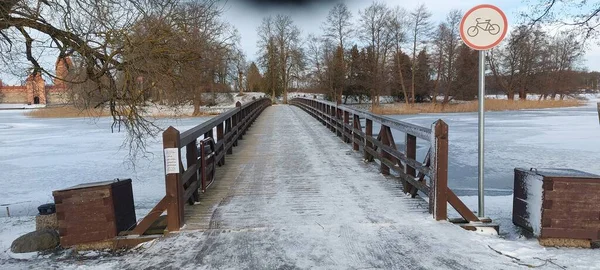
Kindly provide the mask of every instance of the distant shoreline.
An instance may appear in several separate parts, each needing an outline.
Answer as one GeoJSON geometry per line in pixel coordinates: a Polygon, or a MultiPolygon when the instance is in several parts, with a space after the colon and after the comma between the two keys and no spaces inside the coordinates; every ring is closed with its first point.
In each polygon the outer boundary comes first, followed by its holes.
{"type": "MultiPolygon", "coordinates": [[[[469,101],[453,104],[448,104],[444,105],[440,103],[435,103],[407,104],[402,103],[386,104],[371,109],[373,113],[384,115],[406,115],[428,113],[455,113],[478,112],[478,101],[469,101]]],[[[533,109],[564,108],[585,106],[587,101],[573,99],[563,100],[510,100],[486,99],[485,107],[486,111],[515,111],[533,109]]]]}

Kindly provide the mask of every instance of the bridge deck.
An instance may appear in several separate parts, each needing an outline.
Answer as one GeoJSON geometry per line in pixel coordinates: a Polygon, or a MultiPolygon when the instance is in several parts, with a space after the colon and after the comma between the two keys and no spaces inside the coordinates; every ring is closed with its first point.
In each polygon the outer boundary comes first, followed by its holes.
{"type": "Polygon", "coordinates": [[[296,226],[326,226],[331,222],[375,224],[392,222],[388,217],[389,206],[400,202],[404,211],[427,213],[427,203],[419,199],[410,199],[401,193],[401,184],[391,179],[382,187],[378,182],[385,178],[379,174],[376,167],[362,162],[358,153],[354,153],[350,146],[345,146],[340,140],[307,114],[296,107],[286,106],[274,106],[269,108],[260,116],[234,150],[235,154],[226,156],[226,165],[218,170],[216,177],[217,181],[201,198],[201,202],[192,207],[186,207],[186,225],[184,230],[231,229],[248,229],[296,226]],[[385,200],[373,202],[374,197],[385,200]]]}
{"type": "MultiPolygon", "coordinates": [[[[234,150],[234,155],[227,156],[226,165],[220,168],[215,186],[202,196],[202,203],[186,208],[186,225],[184,232],[160,242],[152,249],[160,250],[162,260],[160,264],[151,266],[159,268],[161,264],[186,268],[203,265],[209,268],[260,269],[276,269],[319,268],[328,269],[351,268],[378,268],[393,269],[436,268],[475,269],[500,258],[482,243],[474,244],[472,240],[473,234],[447,223],[435,222],[426,211],[427,203],[418,199],[411,199],[403,195],[400,184],[379,174],[376,166],[364,163],[360,156],[316,120],[298,108],[289,106],[273,106],[266,109],[234,150]]],[[[500,256],[501,264],[510,269],[509,261],[500,256]]],[[[130,266],[151,263],[142,261],[130,261],[130,266]]]]}

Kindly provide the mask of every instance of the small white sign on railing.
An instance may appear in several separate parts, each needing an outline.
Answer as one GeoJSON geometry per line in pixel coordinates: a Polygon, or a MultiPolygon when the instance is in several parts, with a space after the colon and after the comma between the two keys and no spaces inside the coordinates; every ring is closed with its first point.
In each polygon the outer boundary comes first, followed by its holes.
{"type": "Polygon", "coordinates": [[[165,164],[165,172],[167,175],[170,174],[176,174],[180,173],[179,166],[179,149],[175,148],[165,148],[164,150],[165,164]]]}

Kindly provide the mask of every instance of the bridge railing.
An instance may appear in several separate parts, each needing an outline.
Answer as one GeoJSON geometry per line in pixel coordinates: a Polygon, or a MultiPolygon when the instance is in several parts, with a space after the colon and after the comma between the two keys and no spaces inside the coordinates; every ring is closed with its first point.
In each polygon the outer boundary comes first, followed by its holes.
{"type": "Polygon", "coordinates": [[[165,159],[165,173],[166,195],[135,228],[130,234],[135,235],[142,235],[166,210],[167,214],[167,231],[178,231],[184,224],[184,205],[186,201],[191,205],[200,200],[199,189],[204,193],[214,180],[214,172],[217,166],[225,165],[225,154],[233,154],[233,147],[237,145],[247,130],[265,108],[271,105],[271,99],[262,98],[243,105],[238,102],[234,108],[182,133],[172,126],[163,132],[163,144],[165,159]],[[185,167],[181,157],[182,149],[185,149],[186,159],[185,167]]]}
{"type": "Polygon", "coordinates": [[[290,103],[306,111],[339,136],[345,143],[352,144],[354,151],[363,151],[365,160],[372,162],[375,158],[380,161],[380,172],[385,175],[390,175],[390,170],[395,172],[403,184],[404,192],[415,198],[419,191],[427,195],[429,202],[429,210],[436,220],[447,220],[447,202],[467,221],[480,221],[477,217],[448,187],[448,126],[444,121],[439,120],[432,124],[431,128],[424,127],[400,121],[387,117],[321,100],[301,98],[293,98],[290,103]],[[417,139],[429,142],[430,148],[423,162],[416,160],[417,139]],[[405,149],[398,149],[391,130],[395,130],[405,133],[405,149]],[[380,130],[376,138],[373,134],[373,122],[380,124],[380,130]],[[361,121],[365,122],[364,131],[361,121]]]}

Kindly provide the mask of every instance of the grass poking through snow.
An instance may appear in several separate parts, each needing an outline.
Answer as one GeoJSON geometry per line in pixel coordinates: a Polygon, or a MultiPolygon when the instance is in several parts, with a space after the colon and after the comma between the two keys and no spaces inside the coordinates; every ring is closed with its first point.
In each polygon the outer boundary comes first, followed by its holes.
{"type": "Polygon", "coordinates": [[[110,116],[110,112],[108,110],[96,109],[81,109],[70,106],[63,106],[59,107],[55,107],[43,108],[32,110],[26,113],[27,116],[34,118],[66,118],[89,117],[95,117],[110,116]]]}
{"type": "MultiPolygon", "coordinates": [[[[442,105],[441,103],[434,104],[430,103],[414,104],[407,105],[403,103],[398,103],[391,105],[386,105],[374,107],[372,111],[378,114],[384,114],[388,115],[395,114],[407,114],[430,113],[450,113],[473,112],[478,111],[478,104],[476,100],[462,103],[442,105]]],[[[583,106],[585,102],[578,100],[543,100],[539,101],[535,100],[508,100],[486,99],[485,105],[486,111],[504,111],[528,109],[538,109],[551,108],[570,107],[583,106]]]]}

